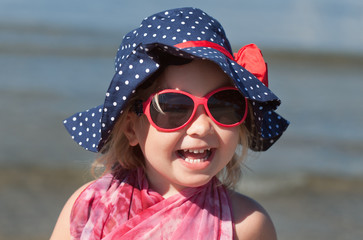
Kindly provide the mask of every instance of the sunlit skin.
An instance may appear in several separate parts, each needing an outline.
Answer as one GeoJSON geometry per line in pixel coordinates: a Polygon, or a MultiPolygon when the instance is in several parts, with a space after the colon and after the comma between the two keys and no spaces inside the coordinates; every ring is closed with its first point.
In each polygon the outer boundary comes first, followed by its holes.
{"type": "MultiPolygon", "coordinates": [[[[239,139],[238,127],[234,127],[228,128],[219,126],[210,119],[203,106],[199,106],[196,113],[191,123],[184,128],[174,132],[161,132],[151,126],[145,116],[139,117],[132,113],[129,114],[126,135],[128,136],[130,144],[134,146],[139,144],[144,154],[146,162],[146,174],[150,183],[151,188],[157,191],[165,197],[169,196],[186,187],[197,187],[205,184],[222,169],[223,169],[233,156],[239,139]],[[180,155],[180,150],[205,150],[211,148],[211,154],[208,160],[202,163],[196,163],[188,164],[180,155]]],[[[218,66],[211,62],[200,60],[195,60],[190,63],[184,65],[167,67],[158,80],[162,89],[179,89],[190,93],[196,96],[201,97],[218,88],[225,86],[230,86],[230,80],[218,66]]]]}

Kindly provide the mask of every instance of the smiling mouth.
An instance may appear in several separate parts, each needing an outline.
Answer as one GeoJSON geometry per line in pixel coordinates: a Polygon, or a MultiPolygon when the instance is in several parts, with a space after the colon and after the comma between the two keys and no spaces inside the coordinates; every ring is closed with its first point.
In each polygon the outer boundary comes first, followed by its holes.
{"type": "Polygon", "coordinates": [[[177,152],[180,157],[185,161],[189,163],[200,163],[204,162],[211,156],[212,152],[213,151],[209,148],[207,149],[192,149],[178,150],[177,152]]]}

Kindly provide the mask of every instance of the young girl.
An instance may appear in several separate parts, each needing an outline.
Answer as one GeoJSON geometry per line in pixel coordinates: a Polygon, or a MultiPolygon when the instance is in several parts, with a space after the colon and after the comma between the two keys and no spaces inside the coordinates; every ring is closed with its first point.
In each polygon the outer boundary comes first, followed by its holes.
{"type": "Polygon", "coordinates": [[[96,166],[102,165],[104,170],[101,177],[77,190],[66,204],[60,215],[51,239],[238,239],[277,239],[272,222],[263,208],[251,199],[232,190],[239,179],[241,171],[240,166],[249,148],[255,151],[265,151],[278,139],[289,123],[274,112],[281,101],[267,88],[267,69],[259,49],[253,44],[245,46],[233,57],[230,45],[220,24],[201,10],[193,8],[182,8],[161,12],[144,19],[140,27],[125,36],[118,51],[115,62],[116,72],[107,91],[104,103],[100,106],[72,116],[64,122],[67,129],[77,143],[85,149],[100,153],[96,166]]]}

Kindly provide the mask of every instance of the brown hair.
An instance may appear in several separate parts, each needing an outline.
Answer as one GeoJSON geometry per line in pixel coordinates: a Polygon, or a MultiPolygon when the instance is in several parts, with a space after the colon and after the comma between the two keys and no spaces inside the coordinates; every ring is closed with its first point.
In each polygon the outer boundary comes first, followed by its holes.
{"type": "MultiPolygon", "coordinates": [[[[158,85],[156,79],[162,73],[166,66],[173,62],[169,60],[168,64],[164,64],[164,67],[148,79],[144,84],[139,87],[133,97],[129,99],[128,103],[116,123],[107,142],[102,149],[99,156],[92,165],[92,172],[94,176],[97,176],[108,173],[116,173],[121,174],[129,170],[132,170],[140,167],[145,168],[145,159],[139,145],[135,146],[130,146],[127,138],[123,131],[127,116],[130,111],[134,111],[135,101],[138,100],[146,100],[144,96],[149,96],[157,89],[158,85]]],[[[242,175],[242,162],[247,157],[249,145],[249,132],[244,124],[241,124],[239,130],[239,144],[242,148],[242,150],[234,154],[233,158],[229,162],[222,171],[217,174],[217,176],[225,186],[232,188],[236,185],[242,175]]],[[[249,111],[248,118],[252,118],[251,110],[249,111]]],[[[178,60],[176,65],[180,63],[180,59],[178,60]]],[[[185,62],[180,64],[185,64],[185,62]]]]}

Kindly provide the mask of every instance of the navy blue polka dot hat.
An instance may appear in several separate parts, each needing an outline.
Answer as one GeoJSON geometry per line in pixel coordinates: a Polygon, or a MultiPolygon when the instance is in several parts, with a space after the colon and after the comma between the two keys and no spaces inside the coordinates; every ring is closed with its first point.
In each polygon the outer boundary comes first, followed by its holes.
{"type": "Polygon", "coordinates": [[[74,140],[85,149],[98,153],[106,143],[115,123],[122,112],[129,99],[140,85],[160,68],[160,62],[151,55],[152,50],[158,49],[172,55],[188,59],[205,59],[215,62],[233,81],[235,85],[248,100],[252,109],[253,121],[245,123],[251,134],[250,139],[251,144],[250,148],[255,151],[265,151],[279,138],[290,123],[273,111],[280,105],[280,100],[267,86],[267,69],[261,55],[256,46],[252,44],[246,46],[233,56],[230,44],[220,23],[198,8],[179,8],[160,12],[144,19],[139,27],[125,35],[116,55],[115,64],[115,73],[112,79],[103,104],[89,110],[75,114],[64,121],[64,125],[74,140]]]}

